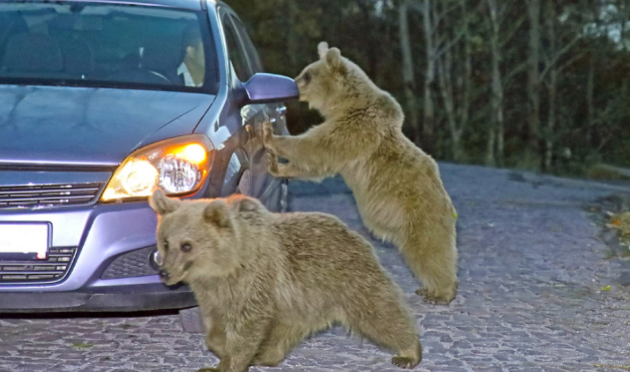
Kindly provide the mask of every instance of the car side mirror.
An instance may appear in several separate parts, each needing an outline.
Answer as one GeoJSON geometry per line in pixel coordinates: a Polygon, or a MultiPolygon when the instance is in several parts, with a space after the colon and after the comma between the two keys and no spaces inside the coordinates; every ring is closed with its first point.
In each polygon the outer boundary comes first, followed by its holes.
{"type": "Polygon", "coordinates": [[[277,102],[299,99],[299,91],[297,85],[294,80],[288,77],[280,75],[265,73],[255,73],[247,82],[242,85],[247,96],[245,100],[244,104],[255,104],[277,102]]]}

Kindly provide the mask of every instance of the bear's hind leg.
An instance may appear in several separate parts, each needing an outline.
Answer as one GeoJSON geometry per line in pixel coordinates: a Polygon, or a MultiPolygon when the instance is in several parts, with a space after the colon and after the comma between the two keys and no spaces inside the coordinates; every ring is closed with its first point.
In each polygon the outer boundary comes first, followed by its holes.
{"type": "Polygon", "coordinates": [[[426,236],[426,231],[416,231],[400,246],[400,250],[407,264],[414,274],[422,283],[423,287],[416,291],[417,294],[424,297],[424,301],[430,303],[448,305],[456,296],[458,284],[457,277],[457,251],[450,239],[440,235],[426,236]]]}
{"type": "Polygon", "coordinates": [[[252,365],[257,365],[275,367],[285,359],[288,352],[308,335],[308,330],[295,326],[286,325],[281,323],[276,323],[271,331],[260,347],[256,355],[252,361],[252,365]]]}
{"type": "Polygon", "coordinates": [[[420,296],[422,296],[425,302],[431,304],[448,305],[455,298],[458,284],[456,282],[453,288],[440,289],[423,287],[418,289],[415,293],[420,296]]]}
{"type": "Polygon", "coordinates": [[[385,297],[379,295],[370,306],[370,310],[362,309],[350,310],[347,315],[348,326],[353,330],[380,346],[394,351],[398,354],[392,358],[392,363],[402,368],[412,369],[422,361],[422,348],[414,321],[393,295],[385,297]]]}

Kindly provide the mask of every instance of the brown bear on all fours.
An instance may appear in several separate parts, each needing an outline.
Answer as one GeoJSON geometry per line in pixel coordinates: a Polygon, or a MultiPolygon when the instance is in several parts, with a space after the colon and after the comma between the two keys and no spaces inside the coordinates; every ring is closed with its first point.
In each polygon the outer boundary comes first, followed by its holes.
{"type": "Polygon", "coordinates": [[[457,277],[456,212],[441,180],[437,163],[408,139],[401,131],[404,117],[401,107],[390,94],[378,88],[356,64],[341,55],[340,51],[323,42],[318,45],[320,59],[306,67],[296,79],[300,94],[300,100],[308,102],[311,108],[318,110],[325,118],[324,122],[297,136],[274,136],[269,122],[263,125],[263,139],[268,152],[269,170],[274,176],[318,181],[339,173],[353,192],[364,224],[378,237],[394,243],[399,249],[410,268],[424,286],[417,291],[427,302],[448,304],[455,298],[458,284],[457,277]],[[277,157],[288,159],[288,163],[278,163],[277,157]]]}
{"type": "Polygon", "coordinates": [[[189,284],[197,300],[207,333],[205,345],[221,359],[217,368],[205,368],[199,371],[244,372],[251,365],[275,366],[281,362],[292,348],[309,335],[337,323],[385,348],[397,353],[391,362],[402,368],[413,368],[422,360],[422,350],[415,318],[404,300],[402,292],[380,265],[370,243],[334,216],[321,213],[299,213],[277,214],[269,212],[258,200],[238,195],[223,199],[182,201],[168,198],[158,189],[148,201],[158,216],[157,245],[163,264],[160,273],[165,283],[170,285],[182,281],[189,284]]]}

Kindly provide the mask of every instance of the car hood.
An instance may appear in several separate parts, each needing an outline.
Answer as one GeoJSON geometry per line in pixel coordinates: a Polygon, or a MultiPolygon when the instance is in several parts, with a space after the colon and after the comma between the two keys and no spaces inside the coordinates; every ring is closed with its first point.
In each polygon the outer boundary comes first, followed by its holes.
{"type": "Polygon", "coordinates": [[[213,95],[193,93],[120,89],[0,85],[0,163],[110,166],[119,164],[133,150],[143,145],[169,137],[191,133],[214,99],[213,95]]]}

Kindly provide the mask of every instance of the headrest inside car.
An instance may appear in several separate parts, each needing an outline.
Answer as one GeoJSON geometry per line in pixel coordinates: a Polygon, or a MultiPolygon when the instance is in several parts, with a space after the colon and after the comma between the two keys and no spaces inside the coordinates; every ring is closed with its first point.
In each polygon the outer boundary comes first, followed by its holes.
{"type": "Polygon", "coordinates": [[[11,37],[7,43],[7,47],[2,60],[2,65],[6,70],[15,71],[45,71],[55,72],[63,70],[63,58],[61,49],[56,39],[50,36],[42,34],[34,34],[22,33],[11,37]]]}

